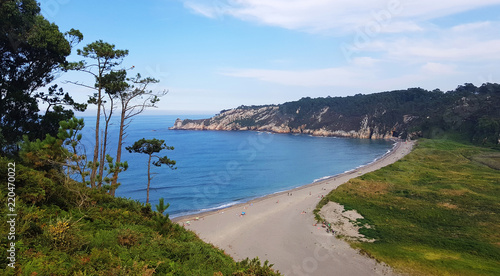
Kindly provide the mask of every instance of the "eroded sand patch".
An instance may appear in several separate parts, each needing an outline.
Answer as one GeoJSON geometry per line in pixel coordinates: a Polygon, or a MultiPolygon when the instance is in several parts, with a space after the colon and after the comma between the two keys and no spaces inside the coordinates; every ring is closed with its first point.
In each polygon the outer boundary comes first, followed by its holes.
{"type": "Polygon", "coordinates": [[[363,225],[359,226],[357,222],[358,219],[362,219],[365,218],[355,210],[350,210],[346,211],[343,205],[339,204],[335,202],[330,202],[321,208],[320,214],[331,226],[337,235],[340,235],[349,240],[354,240],[368,242],[373,242],[373,239],[368,239],[363,235],[359,233],[359,229],[363,227],[368,228],[371,226],[367,225],[363,225]]]}

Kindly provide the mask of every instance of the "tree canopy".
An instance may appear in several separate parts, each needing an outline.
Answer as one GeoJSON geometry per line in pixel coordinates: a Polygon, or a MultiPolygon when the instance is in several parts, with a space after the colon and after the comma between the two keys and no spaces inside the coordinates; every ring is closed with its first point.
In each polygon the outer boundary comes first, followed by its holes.
{"type": "Polygon", "coordinates": [[[72,118],[73,114],[72,110],[65,110],[63,105],[70,105],[79,110],[85,109],[85,105],[75,105],[70,96],[53,86],[49,93],[36,93],[37,90],[45,86],[55,79],[56,73],[66,62],[66,57],[71,53],[71,49],[74,44],[80,42],[83,37],[79,31],[73,29],[66,33],[60,32],[58,26],[46,20],[40,13],[40,8],[35,0],[5,0],[0,3],[0,125],[3,140],[0,148],[4,152],[22,140],[22,135],[28,135],[31,139],[42,138],[47,134],[57,134],[59,120],[72,118]],[[43,102],[48,102],[49,107],[43,115],[39,114],[39,104],[43,102]],[[39,127],[40,123],[48,127],[39,127]]]}

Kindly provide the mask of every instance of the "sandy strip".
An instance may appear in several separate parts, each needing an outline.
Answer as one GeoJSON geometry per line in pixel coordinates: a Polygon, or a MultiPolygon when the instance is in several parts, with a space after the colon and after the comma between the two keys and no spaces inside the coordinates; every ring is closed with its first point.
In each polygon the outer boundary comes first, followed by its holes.
{"type": "Polygon", "coordinates": [[[174,221],[197,233],[205,241],[211,243],[220,248],[237,260],[258,257],[262,260],[269,260],[283,275],[361,275],[394,275],[390,268],[368,257],[361,255],[344,241],[336,238],[319,226],[315,226],[316,222],[313,213],[314,208],[322,197],[350,179],[378,169],[395,162],[410,152],[413,146],[413,142],[397,142],[395,146],[388,154],[374,162],[358,169],[289,191],[275,194],[221,210],[184,217],[175,218],[174,221]],[[243,217],[242,212],[246,213],[243,217]]]}

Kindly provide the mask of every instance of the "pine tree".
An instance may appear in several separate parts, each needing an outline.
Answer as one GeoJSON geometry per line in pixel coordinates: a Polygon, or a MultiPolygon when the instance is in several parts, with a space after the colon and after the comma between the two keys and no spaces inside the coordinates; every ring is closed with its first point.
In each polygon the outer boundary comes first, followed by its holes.
{"type": "Polygon", "coordinates": [[[133,145],[125,148],[131,153],[141,153],[149,155],[148,162],[148,175],[147,194],[147,198],[146,203],[149,203],[149,197],[150,183],[153,177],[151,171],[151,164],[158,167],[165,165],[173,170],[178,169],[174,166],[176,165],[176,161],[170,159],[166,156],[161,156],[155,155],[163,150],[174,150],[174,147],[166,145],[164,140],[152,139],[147,139],[143,138],[133,143],[133,145]],[[151,162],[153,158],[158,160],[151,162]]]}

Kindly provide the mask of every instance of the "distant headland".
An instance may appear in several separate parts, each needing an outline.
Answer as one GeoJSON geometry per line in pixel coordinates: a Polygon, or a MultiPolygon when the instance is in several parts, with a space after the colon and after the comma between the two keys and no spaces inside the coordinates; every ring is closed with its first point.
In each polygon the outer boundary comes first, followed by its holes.
{"type": "Polygon", "coordinates": [[[419,88],[413,88],[365,95],[359,94],[347,97],[306,98],[278,105],[250,106],[241,106],[235,109],[223,110],[213,118],[196,120],[178,119],[170,129],[179,130],[244,130],[267,131],[278,133],[300,133],[318,136],[331,136],[373,139],[387,139],[391,138],[412,139],[421,137],[432,138],[451,132],[477,144],[489,144],[498,145],[500,141],[500,108],[500,84],[485,83],[479,87],[467,83],[445,93],[438,89],[430,91],[419,88]]]}

